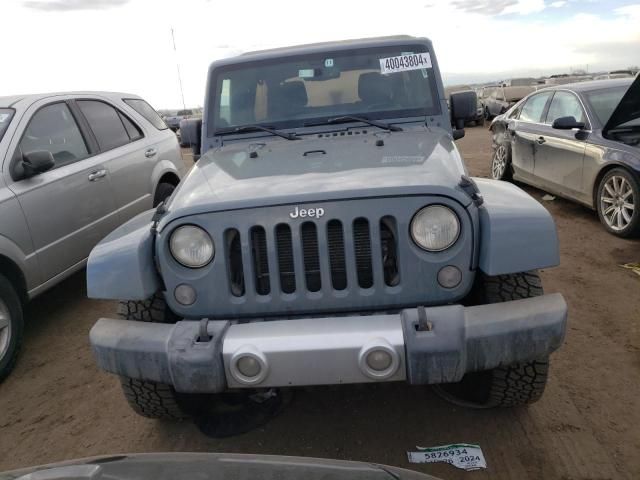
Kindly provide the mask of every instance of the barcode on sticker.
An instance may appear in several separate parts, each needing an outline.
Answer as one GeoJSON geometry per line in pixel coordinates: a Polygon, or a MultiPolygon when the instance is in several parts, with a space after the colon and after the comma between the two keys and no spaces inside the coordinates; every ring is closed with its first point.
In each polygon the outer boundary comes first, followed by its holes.
{"type": "Polygon", "coordinates": [[[386,74],[414,70],[418,70],[432,67],[431,59],[429,52],[417,53],[405,54],[397,56],[384,58],[380,58],[380,70],[382,74],[386,74]]]}

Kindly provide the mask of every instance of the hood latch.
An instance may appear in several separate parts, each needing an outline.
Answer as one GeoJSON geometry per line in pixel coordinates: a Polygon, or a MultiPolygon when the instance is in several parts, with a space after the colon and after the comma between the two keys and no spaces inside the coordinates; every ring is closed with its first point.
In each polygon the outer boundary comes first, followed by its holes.
{"type": "Polygon", "coordinates": [[[472,200],[475,205],[479,207],[483,204],[484,200],[482,195],[477,185],[473,179],[466,175],[462,175],[458,185],[472,200]]]}

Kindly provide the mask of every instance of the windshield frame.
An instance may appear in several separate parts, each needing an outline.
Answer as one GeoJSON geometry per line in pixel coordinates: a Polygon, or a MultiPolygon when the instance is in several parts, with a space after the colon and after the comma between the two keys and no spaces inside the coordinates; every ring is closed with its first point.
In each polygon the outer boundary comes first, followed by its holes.
{"type": "Polygon", "coordinates": [[[12,121],[15,115],[16,111],[15,109],[8,107],[0,107],[0,114],[8,113],[9,115],[8,121],[4,122],[0,126],[0,141],[2,141],[3,137],[12,121]]]}
{"type": "MultiPolygon", "coordinates": [[[[260,59],[253,59],[225,64],[215,68],[211,73],[208,84],[207,127],[207,137],[216,137],[216,131],[227,127],[217,127],[216,123],[219,107],[218,100],[222,86],[222,76],[229,71],[239,70],[256,66],[265,66],[283,63],[290,63],[303,60],[355,55],[366,53],[373,54],[408,51],[429,53],[433,59],[434,55],[430,45],[419,41],[407,41],[406,43],[356,47],[347,49],[330,49],[291,55],[285,55],[260,59]]],[[[423,119],[429,116],[436,116],[442,114],[437,78],[438,73],[435,60],[428,75],[428,85],[432,92],[433,100],[433,106],[411,109],[386,110],[378,111],[356,111],[338,114],[332,112],[326,115],[293,119],[295,120],[275,121],[268,120],[264,123],[277,130],[300,129],[308,129],[314,127],[304,126],[304,123],[322,123],[337,116],[350,115],[363,116],[369,119],[385,121],[404,119],[408,121],[414,121],[418,118],[423,119]]],[[[233,125],[235,127],[244,125],[233,125]]]]}

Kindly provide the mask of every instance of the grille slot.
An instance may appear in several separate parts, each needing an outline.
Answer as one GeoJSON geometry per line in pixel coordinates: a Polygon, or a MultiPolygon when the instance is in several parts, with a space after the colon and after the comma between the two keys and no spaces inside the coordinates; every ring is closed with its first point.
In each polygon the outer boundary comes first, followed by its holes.
{"type": "Polygon", "coordinates": [[[307,290],[314,292],[321,290],[321,278],[319,252],[318,244],[317,229],[315,224],[311,222],[304,222],[301,227],[301,235],[305,275],[307,290]]]}
{"type": "Polygon", "coordinates": [[[264,228],[260,227],[253,227],[250,232],[250,236],[252,249],[253,268],[256,292],[260,295],[266,295],[270,293],[270,284],[268,258],[267,253],[266,234],[264,228]]]}
{"type": "Polygon", "coordinates": [[[381,259],[383,267],[385,284],[388,286],[397,286],[400,282],[400,277],[398,257],[398,246],[397,225],[394,217],[386,216],[380,220],[381,259]]]}
{"type": "Polygon", "coordinates": [[[240,236],[240,232],[235,229],[230,229],[225,232],[225,247],[227,258],[227,270],[231,294],[236,297],[242,297],[245,293],[245,286],[240,236]]]}
{"type": "Polygon", "coordinates": [[[371,248],[371,242],[369,224],[368,220],[364,218],[359,218],[353,221],[353,237],[355,256],[358,283],[361,288],[369,288],[373,286],[373,274],[371,248]]]}
{"type": "Polygon", "coordinates": [[[275,232],[276,236],[276,244],[281,290],[285,293],[294,293],[296,288],[295,275],[292,238],[290,226],[284,224],[279,224],[276,228],[275,232]]]}
{"type": "Polygon", "coordinates": [[[327,223],[327,237],[332,287],[336,290],[344,290],[347,286],[347,276],[345,256],[344,234],[342,224],[339,220],[332,220],[327,223]]]}

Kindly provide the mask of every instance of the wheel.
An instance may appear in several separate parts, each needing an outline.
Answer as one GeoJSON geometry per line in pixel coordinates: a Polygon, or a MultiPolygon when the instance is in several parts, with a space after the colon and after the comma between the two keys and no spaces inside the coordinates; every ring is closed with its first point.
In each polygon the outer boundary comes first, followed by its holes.
{"type": "Polygon", "coordinates": [[[511,155],[511,150],[509,144],[498,144],[495,150],[492,158],[491,171],[492,178],[496,180],[511,180],[512,176],[511,155]]]}
{"type": "MultiPolygon", "coordinates": [[[[509,407],[533,403],[540,399],[547,383],[549,364],[549,358],[545,358],[503,366],[487,371],[467,373],[459,383],[437,386],[436,391],[448,400],[461,405],[476,408],[509,407]]],[[[544,294],[541,281],[537,273],[533,271],[492,277],[481,275],[475,288],[476,301],[481,304],[488,304],[533,297],[544,294]]]]}
{"type": "Polygon", "coordinates": [[[491,121],[492,117],[488,108],[489,107],[485,107],[484,116],[485,120],[489,121],[490,119],[491,121]]]}
{"type": "Polygon", "coordinates": [[[162,202],[169,198],[175,189],[175,187],[173,184],[162,182],[157,186],[154,199],[153,207],[156,207],[162,202]]]}
{"type": "Polygon", "coordinates": [[[605,174],[598,186],[596,204],[600,221],[609,232],[621,237],[631,237],[640,235],[640,181],[624,168],[614,168],[605,174]]]}
{"type": "Polygon", "coordinates": [[[23,334],[23,314],[20,299],[15,289],[9,280],[0,273],[0,382],[7,377],[14,367],[21,346],[23,334]]]}
{"type": "MultiPolygon", "coordinates": [[[[184,407],[188,400],[189,395],[178,394],[171,385],[131,378],[122,376],[120,379],[124,395],[129,405],[137,414],[149,418],[157,419],[180,420],[191,417],[184,407]]],[[[118,313],[123,319],[147,322],[164,323],[174,323],[180,319],[168,308],[162,293],[157,293],[149,299],[142,301],[124,301],[119,304],[118,313]]]]}

